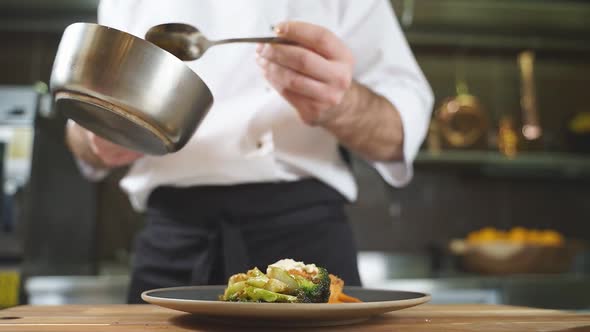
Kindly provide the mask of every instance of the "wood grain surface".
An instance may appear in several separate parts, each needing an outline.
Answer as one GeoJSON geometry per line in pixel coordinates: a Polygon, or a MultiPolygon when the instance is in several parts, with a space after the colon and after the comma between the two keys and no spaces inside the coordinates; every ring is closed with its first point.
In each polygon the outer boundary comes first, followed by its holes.
{"type": "MultiPolygon", "coordinates": [[[[454,332],[475,331],[479,332],[496,331],[590,332],[590,314],[577,314],[557,311],[505,306],[481,305],[424,305],[417,307],[383,315],[362,323],[346,326],[315,328],[298,328],[292,330],[301,331],[387,331],[454,332]]],[[[53,331],[67,332],[72,331],[119,331],[123,332],[134,331],[211,331],[215,332],[234,331],[284,331],[289,329],[282,328],[238,327],[234,325],[213,324],[201,320],[197,317],[171,310],[150,305],[107,305],[103,306],[69,305],[67,306],[22,306],[0,311],[0,331],[13,331],[17,332],[30,331],[40,332],[53,331]]]]}

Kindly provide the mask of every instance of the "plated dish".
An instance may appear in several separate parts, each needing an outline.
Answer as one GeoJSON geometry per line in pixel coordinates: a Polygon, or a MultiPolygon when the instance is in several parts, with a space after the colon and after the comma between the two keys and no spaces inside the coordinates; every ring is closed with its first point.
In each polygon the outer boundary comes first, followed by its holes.
{"type": "MultiPolygon", "coordinates": [[[[311,326],[340,325],[360,322],[374,316],[419,305],[430,301],[430,296],[424,293],[387,290],[366,289],[361,287],[346,287],[336,291],[338,296],[330,301],[330,295],[335,294],[334,289],[335,283],[339,283],[338,279],[331,278],[330,286],[327,291],[321,280],[326,280],[322,278],[321,268],[314,269],[308,266],[300,266],[302,271],[306,271],[310,276],[311,284],[302,280],[306,288],[297,288],[294,283],[291,290],[285,289],[284,285],[271,281],[277,272],[264,274],[260,270],[245,274],[238,277],[234,276],[228,281],[228,285],[210,286],[197,286],[166,288],[147,291],[142,294],[142,299],[149,303],[195,315],[196,318],[208,321],[212,320],[232,324],[244,325],[311,326]],[[232,289],[236,282],[244,283],[232,289]],[[317,278],[317,284],[313,284],[314,274],[317,278]],[[268,284],[268,288],[275,287],[272,291],[264,288],[268,284]],[[250,278],[256,278],[248,283],[244,282],[250,278]],[[309,300],[317,300],[322,303],[313,303],[309,300]],[[261,287],[249,286],[256,284],[261,287]],[[308,292],[310,289],[318,292],[308,292]]],[[[275,267],[282,266],[277,261],[275,267]]],[[[286,272],[292,269],[281,268],[286,272]]],[[[281,283],[289,283],[288,279],[281,283]]],[[[284,274],[278,278],[285,278],[284,274]]]]}
{"type": "Polygon", "coordinates": [[[151,290],[143,293],[142,298],[149,303],[195,315],[204,320],[240,325],[301,326],[321,326],[350,324],[364,321],[378,315],[419,305],[427,302],[431,299],[428,294],[413,292],[366,289],[359,287],[346,287],[346,293],[363,301],[359,303],[341,303],[337,304],[319,303],[267,303],[233,302],[220,301],[217,296],[224,291],[225,286],[192,286],[151,290]]]}

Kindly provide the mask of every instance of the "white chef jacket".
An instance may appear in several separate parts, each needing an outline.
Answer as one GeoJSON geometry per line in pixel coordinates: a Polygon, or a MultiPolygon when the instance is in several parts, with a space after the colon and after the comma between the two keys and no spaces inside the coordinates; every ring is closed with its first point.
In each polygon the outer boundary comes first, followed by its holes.
{"type": "MultiPolygon", "coordinates": [[[[341,158],[336,138],[325,129],[304,124],[295,109],[268,85],[255,61],[255,44],[231,44],[212,48],[199,60],[186,63],[210,88],[214,97],[213,107],[187,145],[178,152],[162,156],[146,156],[135,162],[121,182],[121,187],[127,192],[134,207],[143,211],[150,193],[159,186],[229,185],[243,183],[294,181],[304,178],[314,177],[331,186],[352,201],[357,195],[356,184],[349,168],[341,158]]],[[[102,0],[97,14],[99,23],[143,37],[149,28],[158,24],[177,22],[194,25],[210,39],[259,36],[273,36],[272,25],[289,20],[305,21],[326,27],[340,37],[352,51],[356,60],[354,79],[388,99],[400,113],[404,132],[404,160],[393,162],[371,162],[389,185],[404,186],[412,178],[412,163],[426,133],[433,101],[432,92],[410,50],[388,1],[384,0],[156,0],[102,0]]]]}

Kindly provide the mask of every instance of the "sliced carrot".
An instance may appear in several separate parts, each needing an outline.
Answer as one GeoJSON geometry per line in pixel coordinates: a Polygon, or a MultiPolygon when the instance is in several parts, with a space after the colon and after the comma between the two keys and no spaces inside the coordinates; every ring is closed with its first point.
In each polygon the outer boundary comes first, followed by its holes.
{"type": "Polygon", "coordinates": [[[349,303],[356,303],[363,302],[357,298],[353,297],[343,293],[340,293],[338,299],[340,302],[349,303]]]}

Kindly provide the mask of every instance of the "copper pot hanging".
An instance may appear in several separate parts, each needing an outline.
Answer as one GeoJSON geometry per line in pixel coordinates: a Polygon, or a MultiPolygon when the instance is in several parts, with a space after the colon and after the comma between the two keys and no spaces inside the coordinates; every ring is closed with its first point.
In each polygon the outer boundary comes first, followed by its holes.
{"type": "Polygon", "coordinates": [[[437,110],[435,116],[442,136],[450,146],[458,148],[464,148],[471,147],[481,140],[487,131],[488,125],[488,120],[485,112],[478,98],[468,93],[467,84],[463,81],[456,83],[457,96],[446,98],[437,110]]]}

